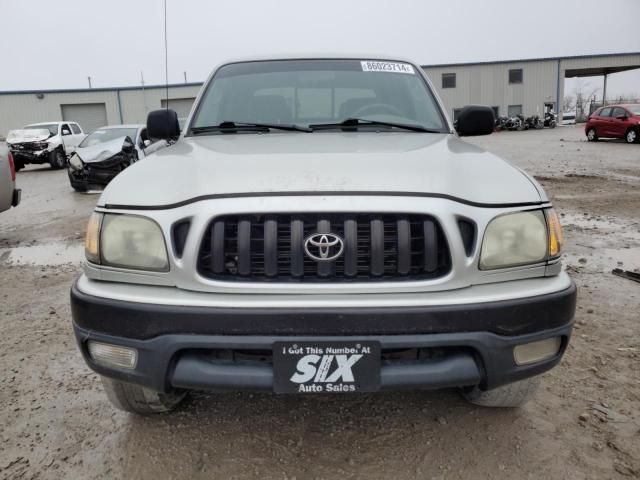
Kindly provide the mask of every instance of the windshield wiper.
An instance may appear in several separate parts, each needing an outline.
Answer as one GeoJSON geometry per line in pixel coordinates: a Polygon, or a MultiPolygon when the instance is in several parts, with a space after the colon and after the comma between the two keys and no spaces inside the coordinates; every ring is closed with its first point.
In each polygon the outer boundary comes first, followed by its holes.
{"type": "Polygon", "coordinates": [[[309,128],[313,130],[334,129],[354,130],[361,126],[380,126],[403,129],[417,132],[436,133],[443,133],[441,130],[431,129],[419,125],[388,122],[355,118],[348,118],[343,121],[338,123],[314,124],[309,125],[309,128]]]}
{"type": "Polygon", "coordinates": [[[196,135],[198,134],[215,132],[230,133],[234,133],[240,131],[254,131],[265,132],[271,129],[290,131],[298,131],[310,133],[313,129],[292,124],[251,123],[245,122],[224,121],[217,125],[197,127],[191,127],[190,132],[196,135]]]}

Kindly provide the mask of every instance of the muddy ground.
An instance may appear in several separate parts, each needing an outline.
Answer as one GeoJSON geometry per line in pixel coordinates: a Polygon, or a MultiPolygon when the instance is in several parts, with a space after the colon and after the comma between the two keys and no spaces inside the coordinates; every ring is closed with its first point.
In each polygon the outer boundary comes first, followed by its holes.
{"type": "Polygon", "coordinates": [[[640,284],[611,275],[612,268],[640,269],[640,146],[613,141],[586,144],[578,126],[552,130],[500,133],[472,141],[506,157],[538,177],[563,215],[567,245],[566,266],[580,288],[575,333],[562,365],[544,375],[543,386],[534,401],[517,410],[488,410],[466,405],[454,391],[385,393],[377,395],[318,397],[278,397],[267,394],[199,394],[173,415],[139,418],[114,410],[104,397],[99,379],[84,364],[75,346],[70,325],[68,290],[73,279],[79,273],[84,222],[98,197],[76,194],[69,189],[65,172],[33,167],[17,175],[24,192],[21,206],[0,215],[0,479],[114,478],[260,478],[271,479],[390,478],[451,479],[462,478],[536,478],[598,479],[640,478],[640,284]]]}

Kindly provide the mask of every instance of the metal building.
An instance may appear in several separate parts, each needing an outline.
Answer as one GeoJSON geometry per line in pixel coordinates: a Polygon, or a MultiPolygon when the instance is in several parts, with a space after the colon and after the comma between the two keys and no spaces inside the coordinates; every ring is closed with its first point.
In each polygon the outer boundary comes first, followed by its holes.
{"type": "MultiPolygon", "coordinates": [[[[468,104],[481,104],[493,106],[497,115],[543,114],[545,104],[550,104],[558,112],[558,100],[564,97],[564,77],[604,75],[606,88],[606,76],[611,73],[640,68],[640,52],[629,53],[456,64],[423,66],[442,98],[454,119],[459,109],[468,104]]],[[[9,130],[19,128],[30,123],[67,120],[76,121],[87,131],[109,124],[132,123],[144,123],[148,112],[166,106],[166,96],[165,85],[150,86],[57,90],[10,91],[0,92],[0,137],[5,136],[9,130]]],[[[202,84],[198,83],[169,85],[169,107],[177,111],[179,116],[186,117],[202,84]]]]}
{"type": "MultiPolygon", "coordinates": [[[[143,87],[133,87],[101,88],[83,89],[0,92],[0,136],[6,136],[8,131],[31,123],[68,120],[78,122],[87,133],[98,127],[110,124],[137,123],[146,123],[147,112],[166,106],[166,86],[155,86],[143,87]]],[[[177,111],[180,117],[187,117],[202,83],[189,83],[169,86],[169,107],[177,111]]]]}
{"type": "Polygon", "coordinates": [[[454,119],[460,109],[469,104],[480,104],[492,106],[497,115],[515,115],[521,113],[527,116],[535,114],[542,115],[546,105],[550,105],[559,115],[558,98],[561,105],[564,94],[564,78],[603,75],[605,95],[607,74],[640,68],[640,52],[628,53],[548,58],[422,66],[454,119]]]}

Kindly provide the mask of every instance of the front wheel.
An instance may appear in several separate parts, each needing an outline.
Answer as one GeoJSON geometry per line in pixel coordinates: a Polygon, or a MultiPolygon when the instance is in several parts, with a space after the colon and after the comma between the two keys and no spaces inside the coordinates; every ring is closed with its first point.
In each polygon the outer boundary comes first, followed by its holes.
{"type": "Polygon", "coordinates": [[[141,415],[149,415],[159,413],[168,412],[176,408],[183,400],[186,397],[187,391],[174,391],[167,393],[158,392],[141,386],[128,383],[101,376],[104,390],[110,402],[117,408],[124,411],[141,415]]]}
{"type": "Polygon", "coordinates": [[[639,141],[639,138],[638,131],[634,129],[631,129],[627,131],[625,135],[625,139],[626,143],[630,144],[635,143],[639,141]]]}
{"type": "Polygon", "coordinates": [[[596,132],[595,128],[590,128],[587,132],[587,137],[588,141],[590,141],[594,142],[598,140],[597,132],[596,132]]]}
{"type": "Polygon", "coordinates": [[[66,165],[66,159],[64,153],[60,149],[56,149],[49,154],[49,162],[52,169],[63,169],[66,165]]]}
{"type": "Polygon", "coordinates": [[[463,397],[472,404],[487,407],[514,408],[523,405],[533,397],[540,384],[539,376],[529,378],[498,387],[491,390],[484,391],[477,387],[477,386],[470,390],[462,392],[463,397]]]}

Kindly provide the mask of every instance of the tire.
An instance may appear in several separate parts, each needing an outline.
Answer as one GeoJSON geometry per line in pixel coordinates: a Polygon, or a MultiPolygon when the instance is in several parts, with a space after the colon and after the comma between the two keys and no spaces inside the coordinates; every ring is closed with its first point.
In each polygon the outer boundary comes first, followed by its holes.
{"type": "Polygon", "coordinates": [[[593,142],[598,141],[598,137],[595,128],[590,128],[586,133],[588,141],[592,141],[593,142]]]}
{"type": "Polygon", "coordinates": [[[87,191],[87,189],[86,185],[75,182],[71,182],[71,187],[77,192],[81,192],[83,193],[87,191]]]}
{"type": "Polygon", "coordinates": [[[550,121],[549,128],[553,129],[554,128],[555,128],[557,124],[556,121],[552,121],[551,123],[550,121]]]}
{"type": "Polygon", "coordinates": [[[56,149],[49,154],[49,162],[52,169],[60,169],[65,168],[66,164],[66,158],[63,151],[56,149]]]}
{"type": "Polygon", "coordinates": [[[539,377],[532,377],[486,391],[480,390],[477,386],[470,390],[462,392],[463,397],[472,404],[487,407],[511,408],[520,407],[533,397],[540,383],[539,377]]]}
{"type": "Polygon", "coordinates": [[[640,140],[640,136],[638,132],[639,131],[632,128],[625,133],[625,139],[626,143],[630,144],[639,142],[640,140]]]}
{"type": "Polygon", "coordinates": [[[110,402],[117,408],[124,411],[141,415],[149,415],[172,411],[181,403],[186,396],[187,391],[175,391],[167,393],[157,392],[141,386],[128,383],[101,376],[104,390],[110,402]]]}

